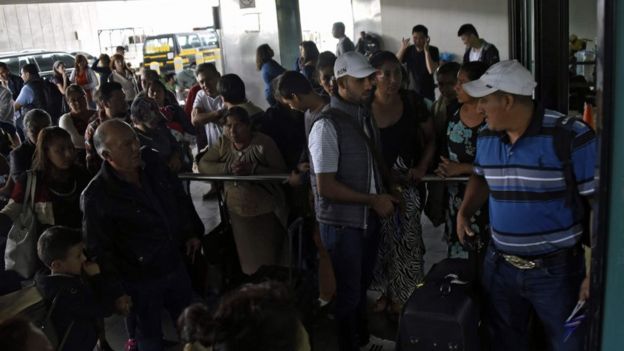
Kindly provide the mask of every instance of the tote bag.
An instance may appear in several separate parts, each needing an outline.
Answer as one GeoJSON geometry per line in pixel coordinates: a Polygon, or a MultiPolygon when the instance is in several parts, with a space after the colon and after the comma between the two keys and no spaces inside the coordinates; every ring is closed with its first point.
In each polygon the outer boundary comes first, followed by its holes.
{"type": "Polygon", "coordinates": [[[7,270],[12,270],[18,273],[25,278],[30,278],[34,275],[37,265],[38,259],[36,251],[38,236],[36,215],[34,209],[34,203],[36,183],[36,173],[32,171],[28,171],[27,176],[27,181],[21,213],[14,222],[8,234],[5,253],[5,266],[7,270]]]}

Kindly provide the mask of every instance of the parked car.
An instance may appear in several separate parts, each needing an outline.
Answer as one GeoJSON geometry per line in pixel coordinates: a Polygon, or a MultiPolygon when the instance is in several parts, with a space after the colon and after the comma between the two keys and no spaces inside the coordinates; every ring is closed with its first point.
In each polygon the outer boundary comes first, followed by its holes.
{"type": "Polygon", "coordinates": [[[74,68],[75,62],[74,56],[66,52],[58,51],[34,50],[25,50],[17,52],[10,52],[0,53],[0,61],[5,62],[11,72],[17,75],[20,75],[21,67],[29,63],[34,63],[38,66],[40,75],[43,78],[47,78],[53,75],[53,65],[55,61],[59,60],[64,63],[68,74],[72,72],[74,68]]]}

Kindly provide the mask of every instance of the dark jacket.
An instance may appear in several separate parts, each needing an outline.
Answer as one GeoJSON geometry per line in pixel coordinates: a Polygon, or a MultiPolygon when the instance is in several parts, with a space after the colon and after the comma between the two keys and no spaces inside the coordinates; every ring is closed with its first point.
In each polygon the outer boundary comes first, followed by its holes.
{"type": "Polygon", "coordinates": [[[22,78],[17,75],[13,74],[9,74],[8,83],[8,89],[11,91],[14,102],[15,101],[19,95],[20,92],[24,84],[24,82],[22,78]]]}
{"type": "Polygon", "coordinates": [[[99,66],[100,61],[98,57],[93,63],[91,67],[92,70],[98,73],[99,77],[100,85],[101,86],[106,82],[107,82],[110,75],[111,75],[112,71],[109,67],[104,66],[104,67],[99,66]]]}
{"type": "MultiPolygon", "coordinates": [[[[492,44],[480,38],[482,44],[482,48],[480,56],[479,61],[486,63],[488,67],[500,61],[499,53],[497,48],[492,44]]],[[[473,49],[470,47],[468,47],[465,52],[463,59],[463,63],[470,62],[470,51],[473,49]]]]}
{"type": "Polygon", "coordinates": [[[35,150],[35,146],[28,138],[27,140],[11,152],[9,157],[10,161],[10,166],[11,172],[10,174],[14,181],[17,181],[19,177],[28,170],[31,169],[32,163],[35,150]]]}
{"type": "Polygon", "coordinates": [[[276,104],[266,110],[266,112],[252,121],[254,130],[260,131],[273,139],[285,161],[289,170],[294,170],[299,162],[303,149],[307,150],[304,122],[304,117],[302,113],[279,104],[276,104]]]}
{"type": "Polygon", "coordinates": [[[114,301],[111,296],[107,294],[107,290],[101,275],[90,277],[88,283],[77,276],[61,275],[46,275],[35,278],[45,300],[50,304],[56,297],[56,302],[51,315],[53,325],[60,342],[71,325],[63,351],[75,351],[92,350],[97,342],[98,332],[97,321],[112,314],[114,301]]]}
{"type": "Polygon", "coordinates": [[[188,239],[203,234],[204,227],[193,206],[191,199],[185,192],[179,180],[160,159],[157,152],[147,148],[142,148],[141,153],[143,164],[141,171],[141,188],[120,179],[108,163],[104,161],[100,170],[82,194],[81,207],[84,214],[83,227],[88,256],[92,258],[100,265],[102,272],[120,297],[123,292],[120,283],[128,280],[137,281],[148,280],[171,273],[182,264],[181,248],[188,239]]]}
{"type": "Polygon", "coordinates": [[[20,109],[20,113],[24,116],[30,110],[37,108],[45,110],[51,116],[52,125],[58,125],[58,120],[62,112],[63,96],[54,84],[46,80],[39,78],[31,79],[24,84],[31,88],[33,92],[33,101],[20,109]]]}

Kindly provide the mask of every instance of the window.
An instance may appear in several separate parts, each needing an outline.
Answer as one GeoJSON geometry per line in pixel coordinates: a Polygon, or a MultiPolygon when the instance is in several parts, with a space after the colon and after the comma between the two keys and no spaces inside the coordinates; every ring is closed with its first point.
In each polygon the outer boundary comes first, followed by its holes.
{"type": "Polygon", "coordinates": [[[16,57],[12,57],[8,58],[1,58],[0,61],[4,62],[7,65],[10,72],[19,76],[21,72],[20,73],[20,69],[23,65],[24,64],[20,65],[20,60],[16,57]]]}
{"type": "Polygon", "coordinates": [[[202,46],[201,41],[198,35],[194,34],[184,34],[180,35],[177,35],[178,42],[182,50],[187,49],[198,48],[202,46]]]}
{"type": "Polygon", "coordinates": [[[34,58],[31,56],[22,56],[20,57],[19,58],[19,64],[18,75],[21,74],[21,68],[27,64],[32,63],[34,63],[34,58]]]}
{"type": "Polygon", "coordinates": [[[75,65],[75,60],[73,56],[66,54],[58,53],[54,55],[54,57],[55,61],[60,60],[64,64],[66,68],[73,68],[75,65]]]}
{"type": "Polygon", "coordinates": [[[215,32],[208,32],[210,31],[206,32],[198,33],[201,38],[202,46],[205,48],[218,48],[218,38],[215,32]]]}
{"type": "Polygon", "coordinates": [[[146,54],[151,54],[166,53],[174,50],[173,37],[164,37],[162,38],[153,38],[146,40],[144,45],[146,54]]]}
{"type": "Polygon", "coordinates": [[[43,72],[49,72],[53,70],[53,65],[55,61],[55,58],[53,54],[41,54],[43,55],[34,56],[36,62],[39,68],[40,73],[43,72]]]}

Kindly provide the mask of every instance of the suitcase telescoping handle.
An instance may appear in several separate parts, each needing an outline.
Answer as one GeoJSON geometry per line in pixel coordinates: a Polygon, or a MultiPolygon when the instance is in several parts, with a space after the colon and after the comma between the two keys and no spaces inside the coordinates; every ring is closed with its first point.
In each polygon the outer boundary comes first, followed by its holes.
{"type": "Polygon", "coordinates": [[[292,287],[293,263],[293,244],[294,236],[297,235],[298,246],[297,249],[297,257],[295,267],[296,269],[301,270],[302,268],[302,239],[304,219],[303,217],[298,217],[289,225],[288,230],[288,267],[289,273],[288,275],[289,283],[292,287]]]}
{"type": "Polygon", "coordinates": [[[451,293],[453,285],[465,286],[469,284],[469,282],[467,281],[460,280],[458,275],[452,273],[445,276],[443,281],[440,286],[440,292],[443,296],[447,296],[451,293]]]}

